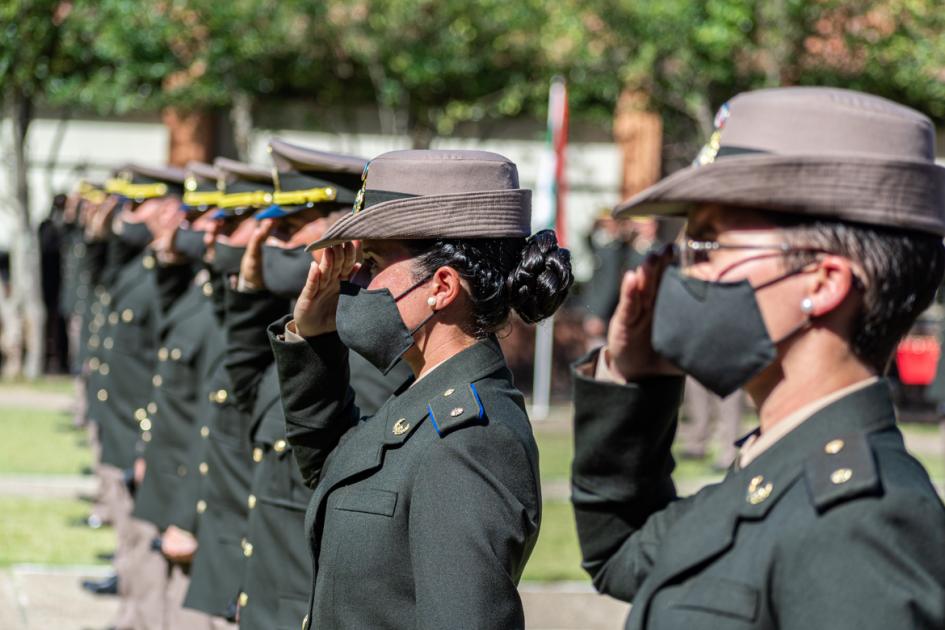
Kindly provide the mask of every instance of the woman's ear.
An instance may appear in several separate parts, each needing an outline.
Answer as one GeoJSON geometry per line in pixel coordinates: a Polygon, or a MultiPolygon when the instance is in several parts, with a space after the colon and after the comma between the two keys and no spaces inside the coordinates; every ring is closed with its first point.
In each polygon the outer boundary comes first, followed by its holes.
{"type": "Polygon", "coordinates": [[[460,295],[462,288],[462,279],[456,270],[447,266],[437,268],[432,277],[431,286],[431,292],[427,298],[427,302],[433,311],[438,311],[444,309],[454,302],[460,295]]]}
{"type": "Polygon", "coordinates": [[[847,298],[853,286],[853,266],[849,260],[840,256],[828,255],[821,259],[819,268],[812,276],[811,284],[808,289],[810,302],[809,315],[814,318],[821,317],[835,311],[847,298]]]}

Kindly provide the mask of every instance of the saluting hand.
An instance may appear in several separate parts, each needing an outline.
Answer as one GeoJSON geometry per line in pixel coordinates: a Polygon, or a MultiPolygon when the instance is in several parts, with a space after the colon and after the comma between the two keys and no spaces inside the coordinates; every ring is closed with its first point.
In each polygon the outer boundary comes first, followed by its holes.
{"type": "Polygon", "coordinates": [[[341,279],[347,279],[359,268],[361,256],[360,242],[352,241],[323,250],[320,261],[312,262],[306,282],[298,299],[293,314],[296,331],[303,337],[312,337],[336,330],[335,317],[341,279]]]}
{"type": "Polygon", "coordinates": [[[241,260],[240,271],[240,280],[242,286],[252,289],[264,289],[264,282],[262,272],[262,248],[263,244],[270,234],[275,224],[274,219],[263,219],[258,224],[251,237],[241,260]]]}
{"type": "Polygon", "coordinates": [[[619,302],[608,327],[607,342],[604,352],[610,369],[628,381],[647,376],[682,373],[653,349],[651,341],[654,308],[660,280],[664,270],[671,260],[670,248],[665,248],[658,254],[650,254],[639,268],[625,272],[621,285],[619,302]]]}

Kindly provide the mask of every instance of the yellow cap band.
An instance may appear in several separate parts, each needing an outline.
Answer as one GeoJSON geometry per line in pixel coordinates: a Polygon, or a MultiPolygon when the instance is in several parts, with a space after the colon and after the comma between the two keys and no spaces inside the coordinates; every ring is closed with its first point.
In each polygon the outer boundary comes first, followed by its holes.
{"type": "Polygon", "coordinates": [[[135,184],[127,183],[119,193],[131,199],[140,200],[161,197],[166,195],[168,191],[168,187],[165,183],[142,184],[135,184]]]}
{"type": "Polygon", "coordinates": [[[218,207],[224,209],[228,208],[247,207],[261,207],[271,205],[273,196],[272,193],[264,191],[253,191],[251,192],[246,192],[226,194],[219,198],[218,207]]]}
{"type": "Polygon", "coordinates": [[[287,191],[277,192],[273,194],[273,203],[281,206],[302,205],[309,203],[316,203],[330,201],[334,201],[337,196],[337,192],[335,188],[331,187],[323,187],[304,190],[287,191]]]}
{"type": "Polygon", "coordinates": [[[125,186],[127,186],[129,182],[127,180],[119,178],[106,179],[104,191],[111,194],[123,194],[125,186]]]}
{"type": "Polygon", "coordinates": [[[184,192],[183,199],[183,204],[190,206],[215,206],[219,205],[221,200],[224,196],[220,191],[207,191],[197,192],[184,192]]]}

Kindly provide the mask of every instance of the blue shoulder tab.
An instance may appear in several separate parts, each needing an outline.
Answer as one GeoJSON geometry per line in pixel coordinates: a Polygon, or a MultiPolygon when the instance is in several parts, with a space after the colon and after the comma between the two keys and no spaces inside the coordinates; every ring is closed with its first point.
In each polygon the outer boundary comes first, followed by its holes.
{"type": "Polygon", "coordinates": [[[428,401],[427,409],[432,425],[440,437],[462,427],[485,422],[485,412],[477,390],[474,384],[468,384],[464,386],[448,388],[438,396],[428,401]]]}

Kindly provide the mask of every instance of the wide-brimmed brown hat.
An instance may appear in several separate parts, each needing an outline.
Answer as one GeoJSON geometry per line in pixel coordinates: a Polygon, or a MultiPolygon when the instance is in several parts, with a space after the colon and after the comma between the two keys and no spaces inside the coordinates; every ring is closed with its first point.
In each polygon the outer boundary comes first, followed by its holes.
{"type": "Polygon", "coordinates": [[[406,240],[458,238],[494,238],[525,237],[530,234],[531,190],[520,188],[516,165],[506,157],[490,152],[466,150],[404,150],[385,153],[371,160],[365,168],[362,186],[352,212],[335,223],[320,240],[310,245],[309,249],[319,249],[355,239],[383,239],[406,240]]]}
{"type": "Polygon", "coordinates": [[[934,163],[935,129],[929,118],[917,111],[882,98],[860,92],[831,88],[796,87],[767,89],[739,94],[721,108],[716,118],[716,130],[691,167],[675,173],[615,207],[615,216],[635,214],[683,214],[697,204],[714,204],[761,209],[926,232],[945,236],[945,168],[934,163]]]}

